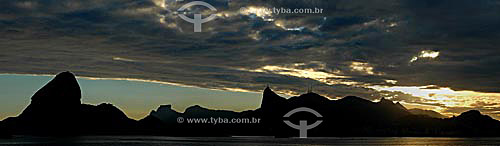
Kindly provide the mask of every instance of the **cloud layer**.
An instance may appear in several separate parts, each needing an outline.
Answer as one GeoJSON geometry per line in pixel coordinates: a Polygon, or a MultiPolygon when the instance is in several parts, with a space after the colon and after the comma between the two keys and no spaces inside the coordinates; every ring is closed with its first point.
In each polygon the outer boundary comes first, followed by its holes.
{"type": "MultiPolygon", "coordinates": [[[[56,73],[63,70],[71,70],[82,76],[144,79],[162,81],[215,89],[237,89],[253,91],[261,90],[265,84],[270,84],[280,92],[293,95],[305,92],[307,86],[313,85],[315,92],[335,98],[351,95],[372,99],[387,97],[412,105],[429,106],[451,114],[477,108],[492,114],[498,113],[500,92],[499,67],[500,59],[498,17],[500,3],[492,0],[474,1],[461,0],[451,1],[436,0],[402,1],[389,0],[371,1],[328,0],[276,0],[272,1],[248,0],[237,1],[223,0],[205,0],[217,8],[217,13],[203,7],[193,7],[184,12],[191,17],[195,13],[207,14],[216,13],[217,19],[203,24],[203,33],[193,33],[193,24],[184,21],[178,17],[177,9],[189,1],[161,0],[50,0],[41,1],[30,0],[0,0],[0,47],[0,73],[56,73]],[[470,91],[478,95],[492,97],[485,101],[483,97],[472,96],[462,97],[476,102],[471,104],[449,105],[432,96],[419,96],[403,90],[392,90],[388,87],[430,87],[455,91],[470,91]],[[261,10],[272,8],[321,8],[325,10],[320,14],[273,14],[261,10]]],[[[458,94],[449,94],[450,100],[461,101],[458,94]]]]}

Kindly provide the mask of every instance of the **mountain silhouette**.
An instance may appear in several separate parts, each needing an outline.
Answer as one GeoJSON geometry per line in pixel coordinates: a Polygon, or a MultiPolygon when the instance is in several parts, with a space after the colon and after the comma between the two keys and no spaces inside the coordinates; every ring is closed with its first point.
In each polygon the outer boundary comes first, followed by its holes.
{"type": "MultiPolygon", "coordinates": [[[[195,132],[198,136],[218,136],[251,135],[285,137],[289,137],[298,136],[298,130],[291,128],[283,122],[283,115],[292,110],[301,107],[307,107],[316,111],[322,115],[323,124],[308,131],[309,136],[318,136],[322,137],[329,136],[496,136],[500,135],[500,122],[488,116],[480,114],[478,111],[468,111],[459,116],[450,118],[435,117],[420,113],[414,114],[414,110],[409,110],[399,103],[395,103],[382,97],[379,102],[374,102],[358,97],[352,96],[348,96],[338,100],[332,100],[312,92],[286,99],[273,92],[268,86],[264,90],[260,109],[242,112],[235,112],[216,110],[210,110],[197,105],[190,107],[183,113],[172,110],[170,105],[160,107],[157,111],[153,111],[150,115],[140,121],[144,125],[152,126],[159,130],[155,134],[175,136],[185,136],[195,132]],[[260,124],[224,124],[219,125],[207,124],[199,124],[179,123],[176,121],[178,117],[189,118],[203,118],[212,117],[235,118],[261,118],[260,124]],[[183,131],[189,131],[175,134],[163,132],[168,130],[183,131]]],[[[319,119],[308,113],[298,113],[288,119],[294,123],[298,123],[299,120],[306,120],[311,123],[319,119]]]]}
{"type": "Polygon", "coordinates": [[[496,120],[486,115],[482,115],[479,111],[475,110],[472,110],[465,112],[456,117],[450,118],[451,121],[455,124],[457,124],[454,126],[460,127],[462,131],[467,135],[465,136],[475,136],[479,135],[488,136],[498,136],[498,135],[500,128],[499,121],[496,120]]]}
{"type": "Polygon", "coordinates": [[[87,135],[122,135],[126,134],[145,135],[190,136],[258,136],[295,137],[299,136],[299,131],[284,123],[284,119],[298,125],[299,121],[311,124],[319,120],[323,121],[320,125],[307,131],[310,137],[315,137],[371,136],[500,136],[500,122],[475,110],[468,111],[454,117],[446,118],[436,112],[423,110],[407,109],[399,103],[383,98],[376,102],[353,96],[349,96],[336,100],[332,100],[312,92],[288,98],[281,97],[269,87],[264,88],[260,107],[254,110],[239,112],[224,110],[213,110],[197,105],[191,106],[183,112],[178,112],[172,109],[172,105],[162,105],[156,110],[151,111],[149,115],[138,121],[130,119],[119,109],[111,104],[104,103],[97,105],[82,104],[80,87],[74,75],[69,72],[62,72],[57,75],[48,83],[33,95],[31,102],[19,116],[8,118],[0,123],[0,137],[8,137],[13,134],[32,135],[64,136],[87,135]],[[321,117],[305,112],[298,112],[286,117],[284,115],[297,108],[308,108],[317,112],[321,117]]]}
{"type": "Polygon", "coordinates": [[[415,115],[423,115],[435,118],[447,118],[447,116],[445,116],[435,111],[431,110],[426,110],[414,108],[415,109],[409,109],[409,112],[415,115]]]}
{"type": "Polygon", "coordinates": [[[3,121],[2,124],[16,134],[51,135],[75,135],[89,133],[95,134],[100,133],[104,134],[110,132],[115,133],[124,129],[129,129],[134,127],[134,120],[129,119],[122,111],[110,104],[103,104],[96,106],[84,104],[81,103],[81,91],[78,83],[74,75],[69,72],[61,72],[53,79],[34,94],[31,99],[31,103],[27,107],[18,117],[10,117],[3,121]]]}
{"type": "MultiPolygon", "coordinates": [[[[378,102],[373,102],[354,96],[350,96],[337,100],[330,100],[327,98],[314,93],[308,93],[298,96],[292,97],[279,103],[281,109],[262,108],[263,115],[272,115],[272,118],[263,117],[264,122],[272,120],[271,124],[266,126],[270,128],[274,136],[282,137],[297,136],[297,130],[291,128],[283,123],[283,117],[287,112],[300,107],[308,107],[322,114],[324,123],[315,128],[308,131],[309,135],[314,136],[366,136],[376,134],[365,131],[369,129],[375,129],[379,127],[390,127],[389,124],[404,116],[411,115],[406,109],[398,103],[394,103],[383,98],[378,102]]],[[[300,113],[303,115],[298,114],[295,118],[290,120],[293,122],[298,123],[298,119],[306,119],[312,123],[316,120],[314,117],[307,117],[308,113],[300,113]]],[[[274,97],[275,93],[264,93],[262,106],[269,98],[276,99],[279,97],[274,97]]],[[[267,92],[273,92],[268,88],[266,88],[267,92]]]]}

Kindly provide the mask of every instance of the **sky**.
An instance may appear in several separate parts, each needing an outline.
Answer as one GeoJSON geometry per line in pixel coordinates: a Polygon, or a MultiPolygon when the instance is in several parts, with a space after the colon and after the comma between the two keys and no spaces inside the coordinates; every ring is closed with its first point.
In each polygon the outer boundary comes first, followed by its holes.
{"type": "MultiPolygon", "coordinates": [[[[419,108],[435,110],[449,116],[473,109],[496,118],[500,118],[500,80],[497,76],[500,71],[499,29],[500,23],[500,2],[493,0],[472,1],[468,0],[355,0],[274,0],[270,1],[256,0],[205,0],[217,9],[217,12],[197,5],[182,12],[176,11],[183,5],[192,1],[160,0],[24,0],[0,0],[0,73],[21,74],[53,74],[68,70],[79,76],[102,78],[128,78],[159,81],[200,88],[242,92],[260,92],[266,84],[270,84],[279,93],[292,96],[302,93],[311,85],[316,93],[335,99],[350,95],[358,96],[370,100],[377,100],[383,97],[399,102],[410,108],[419,108]],[[180,19],[179,14],[185,14],[189,17],[199,13],[205,18],[212,14],[216,14],[216,19],[202,24],[202,32],[193,32],[193,24],[180,19]],[[270,8],[323,8],[322,13],[310,14],[279,14],[265,11],[270,8]]],[[[230,100],[240,97],[228,97],[214,102],[230,100]]],[[[9,86],[2,81],[1,87],[9,86]]]]}
{"type": "MultiPolygon", "coordinates": [[[[120,109],[129,117],[138,120],[147,116],[152,110],[156,110],[161,105],[171,105],[174,110],[182,112],[188,107],[195,105],[199,105],[206,108],[236,111],[242,111],[255,109],[260,106],[261,94],[259,93],[236,92],[220,90],[214,90],[192,87],[186,87],[171,85],[159,82],[154,82],[134,81],[122,79],[97,78],[77,77],[82,93],[82,103],[96,105],[103,103],[111,103],[120,109]]],[[[19,115],[29,104],[32,95],[52,79],[55,75],[35,75],[4,74],[0,76],[0,82],[2,86],[0,89],[1,96],[0,97],[0,120],[10,117],[19,115]]]]}

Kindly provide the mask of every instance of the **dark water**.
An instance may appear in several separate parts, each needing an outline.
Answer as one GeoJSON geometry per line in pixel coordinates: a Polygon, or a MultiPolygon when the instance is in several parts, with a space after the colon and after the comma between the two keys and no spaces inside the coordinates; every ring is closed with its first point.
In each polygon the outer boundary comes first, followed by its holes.
{"type": "Polygon", "coordinates": [[[500,138],[437,138],[421,137],[417,138],[413,137],[393,137],[375,138],[369,137],[333,138],[310,138],[306,139],[290,138],[264,138],[260,137],[244,138],[210,138],[188,137],[162,137],[140,136],[86,136],[88,137],[66,138],[46,138],[24,137],[17,137],[13,139],[0,139],[0,145],[4,146],[8,145],[21,146],[27,145],[32,146],[107,146],[213,146],[268,146],[283,145],[306,146],[335,145],[419,145],[440,145],[444,146],[453,145],[500,145],[500,138]]]}

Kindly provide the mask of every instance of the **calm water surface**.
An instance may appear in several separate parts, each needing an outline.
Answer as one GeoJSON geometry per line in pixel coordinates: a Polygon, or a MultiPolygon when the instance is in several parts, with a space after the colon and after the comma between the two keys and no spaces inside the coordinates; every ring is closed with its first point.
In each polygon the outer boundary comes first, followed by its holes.
{"type": "Polygon", "coordinates": [[[67,138],[58,138],[60,139],[50,138],[18,137],[11,139],[6,139],[0,140],[0,145],[7,145],[22,146],[26,145],[33,146],[69,146],[73,145],[80,146],[213,146],[266,146],[283,145],[306,146],[335,145],[439,145],[490,145],[500,145],[500,138],[433,138],[423,137],[419,138],[411,137],[391,137],[377,138],[369,137],[333,138],[310,138],[306,139],[290,138],[210,138],[188,137],[162,137],[140,136],[85,136],[87,137],[67,138]]]}

